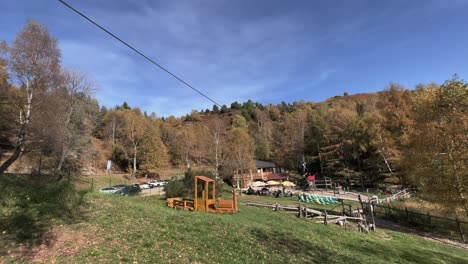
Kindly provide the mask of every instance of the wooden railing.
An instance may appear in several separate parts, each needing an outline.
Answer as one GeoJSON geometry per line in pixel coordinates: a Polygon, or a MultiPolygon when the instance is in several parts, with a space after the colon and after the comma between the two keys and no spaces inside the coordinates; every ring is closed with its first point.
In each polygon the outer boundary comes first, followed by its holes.
{"type": "Polygon", "coordinates": [[[168,206],[179,209],[190,210],[194,210],[194,201],[190,199],[178,199],[176,198],[171,201],[171,203],[170,205],[168,200],[168,206]]]}
{"type": "Polygon", "coordinates": [[[389,197],[383,199],[375,198],[377,199],[372,199],[369,201],[376,203],[376,204],[387,203],[397,200],[401,198],[409,198],[411,195],[411,193],[409,189],[403,189],[403,190],[389,197]]]}

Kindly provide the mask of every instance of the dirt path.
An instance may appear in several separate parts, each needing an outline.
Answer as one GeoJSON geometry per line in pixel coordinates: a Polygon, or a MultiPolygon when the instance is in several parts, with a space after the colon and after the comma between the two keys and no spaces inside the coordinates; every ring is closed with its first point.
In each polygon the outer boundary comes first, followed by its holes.
{"type": "Polygon", "coordinates": [[[409,233],[420,236],[428,240],[435,241],[433,242],[441,243],[460,248],[464,249],[468,249],[468,244],[464,243],[460,241],[453,240],[430,233],[402,226],[398,224],[388,220],[381,219],[375,218],[377,230],[380,226],[380,228],[390,229],[391,230],[405,233],[409,233]]]}

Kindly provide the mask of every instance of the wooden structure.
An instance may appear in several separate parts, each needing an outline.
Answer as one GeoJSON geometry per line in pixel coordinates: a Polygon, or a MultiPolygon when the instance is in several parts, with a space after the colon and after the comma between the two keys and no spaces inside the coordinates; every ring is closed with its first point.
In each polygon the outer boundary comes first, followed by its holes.
{"type": "Polygon", "coordinates": [[[214,209],[215,201],[215,181],[205,176],[195,176],[194,183],[194,200],[195,210],[198,211],[208,211],[210,207],[211,208],[214,209]],[[202,194],[201,199],[199,199],[198,188],[198,184],[201,183],[203,187],[202,188],[202,194]],[[211,188],[211,193],[210,190],[210,186],[211,188]]]}
{"type": "MultiPolygon", "coordinates": [[[[298,214],[298,217],[306,219],[317,220],[316,223],[323,223],[327,225],[331,223],[338,224],[347,228],[349,224],[348,220],[349,221],[357,221],[357,227],[360,232],[368,232],[371,230],[375,231],[375,224],[368,224],[362,210],[358,208],[356,215],[347,215],[343,213],[338,215],[336,214],[330,214],[334,212],[324,210],[324,211],[313,209],[307,207],[307,203],[301,204],[300,202],[298,206],[288,205],[281,205],[277,203],[273,204],[266,203],[255,201],[247,201],[246,205],[273,209],[275,211],[283,210],[293,214],[298,214]]],[[[330,209],[333,210],[334,208],[330,209]]]]}
{"type": "Polygon", "coordinates": [[[174,198],[167,198],[167,205],[170,207],[179,209],[199,211],[222,213],[230,213],[238,211],[237,200],[237,195],[233,189],[233,199],[231,200],[216,199],[216,186],[214,180],[205,176],[195,176],[194,181],[194,199],[174,198]],[[201,185],[201,188],[198,186],[201,185]]]}

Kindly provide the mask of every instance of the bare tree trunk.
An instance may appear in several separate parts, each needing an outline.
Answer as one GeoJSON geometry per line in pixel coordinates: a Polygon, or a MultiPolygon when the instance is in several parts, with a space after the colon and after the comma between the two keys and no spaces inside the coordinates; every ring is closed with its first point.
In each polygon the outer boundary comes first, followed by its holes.
{"type": "Polygon", "coordinates": [[[323,166],[323,163],[320,150],[320,146],[318,142],[317,144],[317,147],[319,158],[321,170],[322,176],[324,172],[323,166]]]}
{"type": "MultiPolygon", "coordinates": [[[[386,165],[388,169],[391,174],[392,176],[393,174],[393,172],[391,168],[389,163],[388,162],[384,153],[383,150],[378,149],[378,150],[383,158],[386,165]]],[[[383,143],[383,139],[381,135],[379,133],[379,137],[382,144],[383,143]]]]}
{"type": "Polygon", "coordinates": [[[387,161],[386,157],[383,153],[382,151],[381,153],[380,153],[383,158],[386,165],[388,169],[391,174],[392,176],[393,174],[393,172],[388,161],[387,161]]]}
{"type": "Polygon", "coordinates": [[[57,173],[59,174],[61,171],[63,164],[65,160],[66,155],[67,157],[68,152],[69,151],[65,150],[69,148],[65,147],[62,151],[60,159],[57,167],[56,172],[57,173]]]}
{"type": "Polygon", "coordinates": [[[71,136],[68,127],[71,121],[71,118],[73,114],[74,109],[73,104],[74,103],[72,100],[72,105],[67,115],[66,119],[63,123],[63,129],[62,133],[64,134],[64,138],[66,138],[66,139],[63,143],[62,148],[62,152],[60,158],[59,163],[57,167],[56,173],[60,174],[61,172],[62,167],[66,157],[67,157],[71,142],[71,136]]]}
{"type": "Polygon", "coordinates": [[[134,147],[134,151],[133,164],[133,174],[136,174],[137,168],[137,146],[135,143],[134,147]]]}
{"type": "Polygon", "coordinates": [[[112,152],[114,149],[115,141],[115,137],[116,123],[115,116],[113,116],[112,123],[112,152]]]}
{"type": "Polygon", "coordinates": [[[215,179],[218,179],[219,175],[219,159],[218,155],[220,136],[220,128],[217,126],[215,129],[214,139],[215,141],[215,179]]]}

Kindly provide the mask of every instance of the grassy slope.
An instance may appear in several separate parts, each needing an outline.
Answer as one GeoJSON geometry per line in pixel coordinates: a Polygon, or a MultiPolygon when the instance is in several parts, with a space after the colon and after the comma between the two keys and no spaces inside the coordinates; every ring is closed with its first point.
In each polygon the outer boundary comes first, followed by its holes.
{"type": "Polygon", "coordinates": [[[368,235],[345,230],[336,226],[326,226],[297,218],[291,215],[258,208],[242,206],[239,213],[231,215],[220,215],[197,212],[180,211],[167,208],[164,201],[156,197],[147,198],[135,197],[116,197],[92,194],[89,197],[89,211],[80,226],[96,226],[97,232],[86,235],[89,240],[97,240],[98,244],[86,246],[76,255],[57,259],[62,262],[93,262],[108,263],[136,261],[146,263],[342,263],[466,263],[468,259],[468,252],[458,249],[434,243],[414,236],[383,230],[368,235]]]}
{"type": "MultiPolygon", "coordinates": [[[[92,193],[86,194],[83,216],[78,217],[73,209],[82,204],[80,197],[59,185],[46,185],[8,177],[0,179],[1,203],[0,230],[0,245],[0,262],[28,262],[32,259],[49,262],[53,260],[70,263],[95,262],[113,263],[118,262],[167,263],[348,263],[467,263],[468,252],[429,241],[410,235],[379,229],[377,233],[363,234],[346,230],[333,225],[325,226],[314,221],[299,219],[290,214],[241,205],[241,212],[231,215],[223,215],[175,210],[165,207],[165,200],[158,197],[131,197],[109,196],[92,193]],[[48,232],[56,232],[48,247],[38,247],[42,237],[47,237],[48,232]],[[9,250],[16,253],[21,244],[30,246],[16,254],[8,254],[9,250]]],[[[245,196],[240,201],[255,200],[285,204],[297,204],[296,198],[281,198],[245,196]]],[[[94,181],[95,187],[107,184],[107,178],[100,177],[94,181]]],[[[330,209],[330,206],[312,205],[319,209],[330,209]]],[[[89,182],[84,180],[80,183],[88,190],[89,182]]]]}

